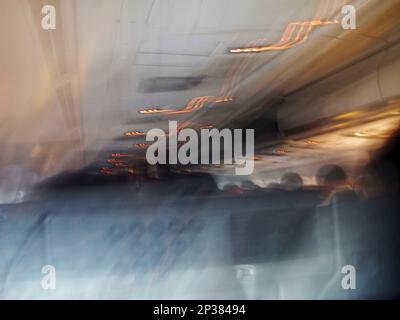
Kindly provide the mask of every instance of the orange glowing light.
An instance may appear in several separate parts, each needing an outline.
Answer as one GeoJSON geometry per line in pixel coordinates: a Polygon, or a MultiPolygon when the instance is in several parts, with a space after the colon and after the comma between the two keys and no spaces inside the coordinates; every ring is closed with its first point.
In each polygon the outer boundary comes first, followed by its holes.
{"type": "Polygon", "coordinates": [[[172,115],[188,113],[202,109],[206,103],[224,103],[233,101],[233,97],[219,96],[202,96],[193,98],[182,108],[173,110],[173,109],[154,108],[144,109],[139,111],[140,114],[147,115],[161,113],[172,115]]]}
{"type": "Polygon", "coordinates": [[[114,158],[126,157],[130,157],[132,155],[127,154],[115,153],[114,152],[111,156],[114,158]]]}
{"type": "Polygon", "coordinates": [[[108,163],[112,164],[123,163],[123,161],[115,159],[111,159],[107,160],[107,164],[108,163]]]}
{"type": "Polygon", "coordinates": [[[278,149],[274,152],[278,155],[286,155],[286,151],[282,148],[278,149]]]}
{"type": "Polygon", "coordinates": [[[220,103],[229,102],[233,101],[233,98],[229,98],[229,97],[227,98],[219,98],[214,101],[216,103],[220,103]]]}
{"type": "MultiPolygon", "coordinates": [[[[313,29],[319,26],[334,24],[338,24],[339,20],[326,18],[328,19],[318,19],[299,22],[293,22],[288,24],[279,42],[269,45],[261,45],[266,39],[260,39],[252,41],[247,47],[230,49],[230,53],[254,53],[270,51],[285,50],[293,47],[307,40],[313,29]]],[[[233,101],[234,88],[236,88],[240,80],[239,76],[248,64],[248,61],[237,61],[233,67],[228,72],[218,96],[202,96],[193,98],[182,108],[173,110],[165,108],[158,108],[154,107],[138,111],[144,115],[163,113],[170,115],[182,114],[197,111],[203,108],[206,103],[224,103],[233,101]]],[[[322,13],[317,15],[322,17],[322,13]]]]}
{"type": "Polygon", "coordinates": [[[310,145],[317,145],[320,143],[316,141],[311,139],[307,139],[309,140],[306,140],[306,143],[310,145]]]}
{"type": "Polygon", "coordinates": [[[141,114],[148,114],[165,113],[171,112],[174,110],[169,109],[153,108],[147,108],[149,109],[145,109],[139,110],[140,115],[141,114]]]}
{"type": "Polygon", "coordinates": [[[360,137],[367,137],[368,135],[368,134],[360,132],[358,132],[354,133],[355,136],[360,137]]]}
{"type": "Polygon", "coordinates": [[[111,175],[115,173],[113,169],[107,167],[103,167],[100,169],[100,173],[108,175],[111,175]]]}
{"type": "Polygon", "coordinates": [[[149,145],[145,143],[137,143],[139,144],[135,144],[134,147],[141,149],[146,149],[149,145]]]}
{"type": "Polygon", "coordinates": [[[280,40],[280,41],[274,44],[265,46],[256,46],[237,48],[232,49],[228,52],[235,54],[242,53],[257,53],[271,51],[285,50],[290,48],[307,40],[309,35],[315,27],[325,25],[336,24],[340,22],[336,20],[327,21],[317,20],[309,20],[311,21],[297,22],[293,22],[289,24],[285,30],[283,35],[280,40]]]}
{"type": "Polygon", "coordinates": [[[143,136],[145,135],[145,133],[141,131],[129,131],[131,132],[126,132],[125,135],[126,136],[130,137],[143,136]]]}
{"type": "Polygon", "coordinates": [[[346,113],[338,115],[333,118],[335,120],[341,120],[345,119],[352,118],[361,114],[361,112],[359,111],[354,111],[352,112],[346,113]]]}

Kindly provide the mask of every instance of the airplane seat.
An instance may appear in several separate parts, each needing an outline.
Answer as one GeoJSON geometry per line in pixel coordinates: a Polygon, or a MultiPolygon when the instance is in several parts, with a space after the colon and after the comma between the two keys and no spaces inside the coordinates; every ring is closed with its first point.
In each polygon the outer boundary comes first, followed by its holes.
{"type": "Polygon", "coordinates": [[[268,197],[264,196],[261,200],[259,208],[254,207],[254,210],[245,214],[237,213],[231,214],[231,219],[230,223],[232,247],[232,256],[235,264],[249,264],[269,262],[290,259],[303,255],[312,255],[315,248],[316,223],[315,214],[315,201],[299,205],[297,201],[297,194],[289,192],[281,197],[268,197]],[[281,203],[279,206],[275,206],[270,202],[281,201],[285,198],[285,203],[281,203]]]}
{"type": "Polygon", "coordinates": [[[254,294],[257,299],[277,299],[281,298],[280,287],[280,281],[285,277],[290,276],[293,281],[302,280],[304,270],[299,271],[299,274],[285,271],[286,269],[276,268],[272,266],[281,264],[288,267],[293,265],[294,261],[300,261],[317,258],[319,254],[317,236],[316,205],[319,201],[317,192],[307,192],[303,190],[289,191],[283,189],[278,192],[267,193],[259,197],[254,197],[254,201],[259,198],[259,204],[246,206],[246,212],[238,212],[230,214],[230,223],[232,259],[233,265],[239,267],[254,268],[254,275],[247,281],[252,281],[254,294]]]}
{"type": "Polygon", "coordinates": [[[362,243],[359,247],[364,250],[356,252],[356,257],[360,259],[359,264],[360,268],[369,268],[369,271],[375,270],[375,282],[369,286],[385,292],[394,296],[399,294],[395,284],[400,282],[400,275],[398,271],[400,268],[400,263],[398,258],[400,255],[400,236],[398,230],[400,223],[399,208],[395,199],[385,196],[381,196],[363,202],[360,206],[359,233],[361,233],[359,243],[362,243]],[[360,256],[360,252],[370,255],[370,259],[374,259],[375,264],[370,263],[367,265],[360,256]]]}
{"type": "MultiPolygon", "coordinates": [[[[351,190],[336,192],[331,198],[331,203],[326,206],[322,206],[317,209],[318,227],[320,250],[332,254],[337,258],[333,261],[332,268],[333,273],[340,272],[342,267],[346,265],[351,265],[355,267],[357,278],[357,287],[366,297],[373,296],[371,293],[382,285],[381,276],[383,271],[381,247],[379,243],[379,218],[371,207],[371,203],[361,201],[357,194],[351,190]]],[[[345,294],[357,296],[358,292],[348,292],[345,294]]]]}

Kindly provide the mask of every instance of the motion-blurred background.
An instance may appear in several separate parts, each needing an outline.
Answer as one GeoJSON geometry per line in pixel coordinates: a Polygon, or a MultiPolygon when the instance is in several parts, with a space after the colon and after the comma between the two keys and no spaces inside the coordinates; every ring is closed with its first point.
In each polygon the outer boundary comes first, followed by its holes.
{"type": "Polygon", "coordinates": [[[400,112],[400,1],[394,0],[56,0],[0,0],[0,8],[0,278],[0,297],[23,299],[99,299],[110,298],[133,299],[323,299],[396,298],[399,292],[399,188],[398,133],[400,112]],[[147,165],[145,132],[154,128],[168,129],[169,120],[178,121],[179,128],[255,129],[255,170],[251,176],[235,176],[235,165],[147,165]],[[53,265],[57,273],[57,289],[42,289],[42,266],[53,265]],[[342,266],[353,265],[357,273],[356,290],[342,289],[342,266]],[[42,29],[43,5],[52,5],[56,10],[56,30],[42,29]],[[356,8],[356,29],[344,29],[342,23],[346,4],[356,8]]]}

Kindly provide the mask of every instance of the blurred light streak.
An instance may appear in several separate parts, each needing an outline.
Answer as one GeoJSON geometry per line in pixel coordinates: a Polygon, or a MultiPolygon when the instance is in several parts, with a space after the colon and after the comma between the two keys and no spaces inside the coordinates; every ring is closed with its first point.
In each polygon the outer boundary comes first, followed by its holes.
{"type": "Polygon", "coordinates": [[[257,53],[271,51],[285,50],[290,48],[307,40],[310,34],[315,27],[325,25],[337,24],[340,22],[337,20],[328,21],[314,20],[309,21],[299,22],[293,22],[288,25],[280,41],[277,43],[271,45],[263,46],[245,47],[232,49],[228,52],[235,54],[240,53],[257,53]]]}
{"type": "Polygon", "coordinates": [[[306,139],[306,143],[310,145],[317,145],[321,143],[319,142],[311,139],[308,139],[307,141],[306,139]]]}
{"type": "Polygon", "coordinates": [[[127,132],[126,131],[125,136],[130,137],[142,136],[146,135],[146,133],[141,131],[129,131],[131,132],[127,132]]]}
{"type": "Polygon", "coordinates": [[[125,163],[121,160],[113,159],[109,159],[108,158],[107,163],[114,164],[121,163],[125,163]]]}
{"type": "Polygon", "coordinates": [[[134,147],[140,149],[145,149],[149,147],[149,145],[145,143],[137,143],[139,144],[135,144],[134,147]]]}
{"type": "Polygon", "coordinates": [[[352,111],[354,112],[345,113],[337,116],[332,119],[335,120],[340,120],[350,118],[357,116],[358,116],[363,112],[357,111],[352,111]]]}
{"type": "Polygon", "coordinates": [[[145,115],[161,113],[172,115],[177,114],[182,114],[191,112],[199,110],[203,108],[206,103],[222,103],[234,101],[232,97],[209,96],[200,96],[191,99],[187,104],[187,105],[182,108],[173,110],[172,109],[156,108],[143,109],[139,111],[139,113],[145,115]]]}
{"type": "Polygon", "coordinates": [[[131,157],[133,156],[129,154],[117,153],[113,153],[112,156],[113,158],[126,157],[131,157]]]}
{"type": "Polygon", "coordinates": [[[163,113],[173,112],[175,110],[169,109],[152,108],[148,108],[150,109],[144,109],[139,111],[140,114],[144,114],[146,115],[148,114],[163,113]]]}
{"type": "MultiPolygon", "coordinates": [[[[313,29],[319,26],[337,24],[340,22],[336,19],[332,18],[335,14],[329,3],[323,3],[318,9],[316,13],[315,19],[307,21],[289,23],[284,32],[279,42],[269,46],[257,45],[267,40],[265,39],[257,39],[250,42],[248,47],[242,48],[235,48],[230,50],[231,53],[251,53],[269,51],[284,50],[289,49],[307,40],[313,29]]],[[[234,90],[240,81],[242,75],[250,62],[246,59],[247,55],[244,58],[237,61],[228,72],[218,96],[202,96],[193,98],[182,108],[175,110],[154,107],[140,110],[139,113],[144,115],[159,114],[164,114],[173,115],[190,113],[202,109],[206,103],[222,103],[234,101],[234,90]]]]}

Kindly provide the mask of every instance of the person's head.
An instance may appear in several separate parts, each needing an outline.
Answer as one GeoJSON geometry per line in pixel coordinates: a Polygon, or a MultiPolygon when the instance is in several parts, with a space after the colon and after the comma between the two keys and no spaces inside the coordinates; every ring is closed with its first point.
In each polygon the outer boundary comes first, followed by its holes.
{"type": "Polygon", "coordinates": [[[353,188],[358,195],[361,199],[366,199],[375,197],[379,192],[380,187],[379,183],[376,178],[375,180],[372,175],[365,174],[357,178],[353,186],[353,188]]]}
{"type": "Polygon", "coordinates": [[[323,165],[318,171],[316,175],[316,180],[318,185],[325,188],[329,194],[332,190],[346,186],[348,183],[348,179],[347,175],[343,169],[343,168],[337,165],[327,164],[329,165],[323,165]]]}
{"type": "Polygon", "coordinates": [[[325,186],[333,186],[333,187],[345,185],[347,182],[347,175],[343,169],[339,166],[338,165],[334,165],[328,164],[330,165],[323,165],[318,171],[316,177],[318,185],[325,186]]]}
{"type": "Polygon", "coordinates": [[[303,180],[301,176],[297,173],[293,172],[288,172],[290,173],[286,173],[281,177],[281,181],[280,182],[282,186],[291,190],[298,189],[302,187],[303,187],[303,180]]]}

